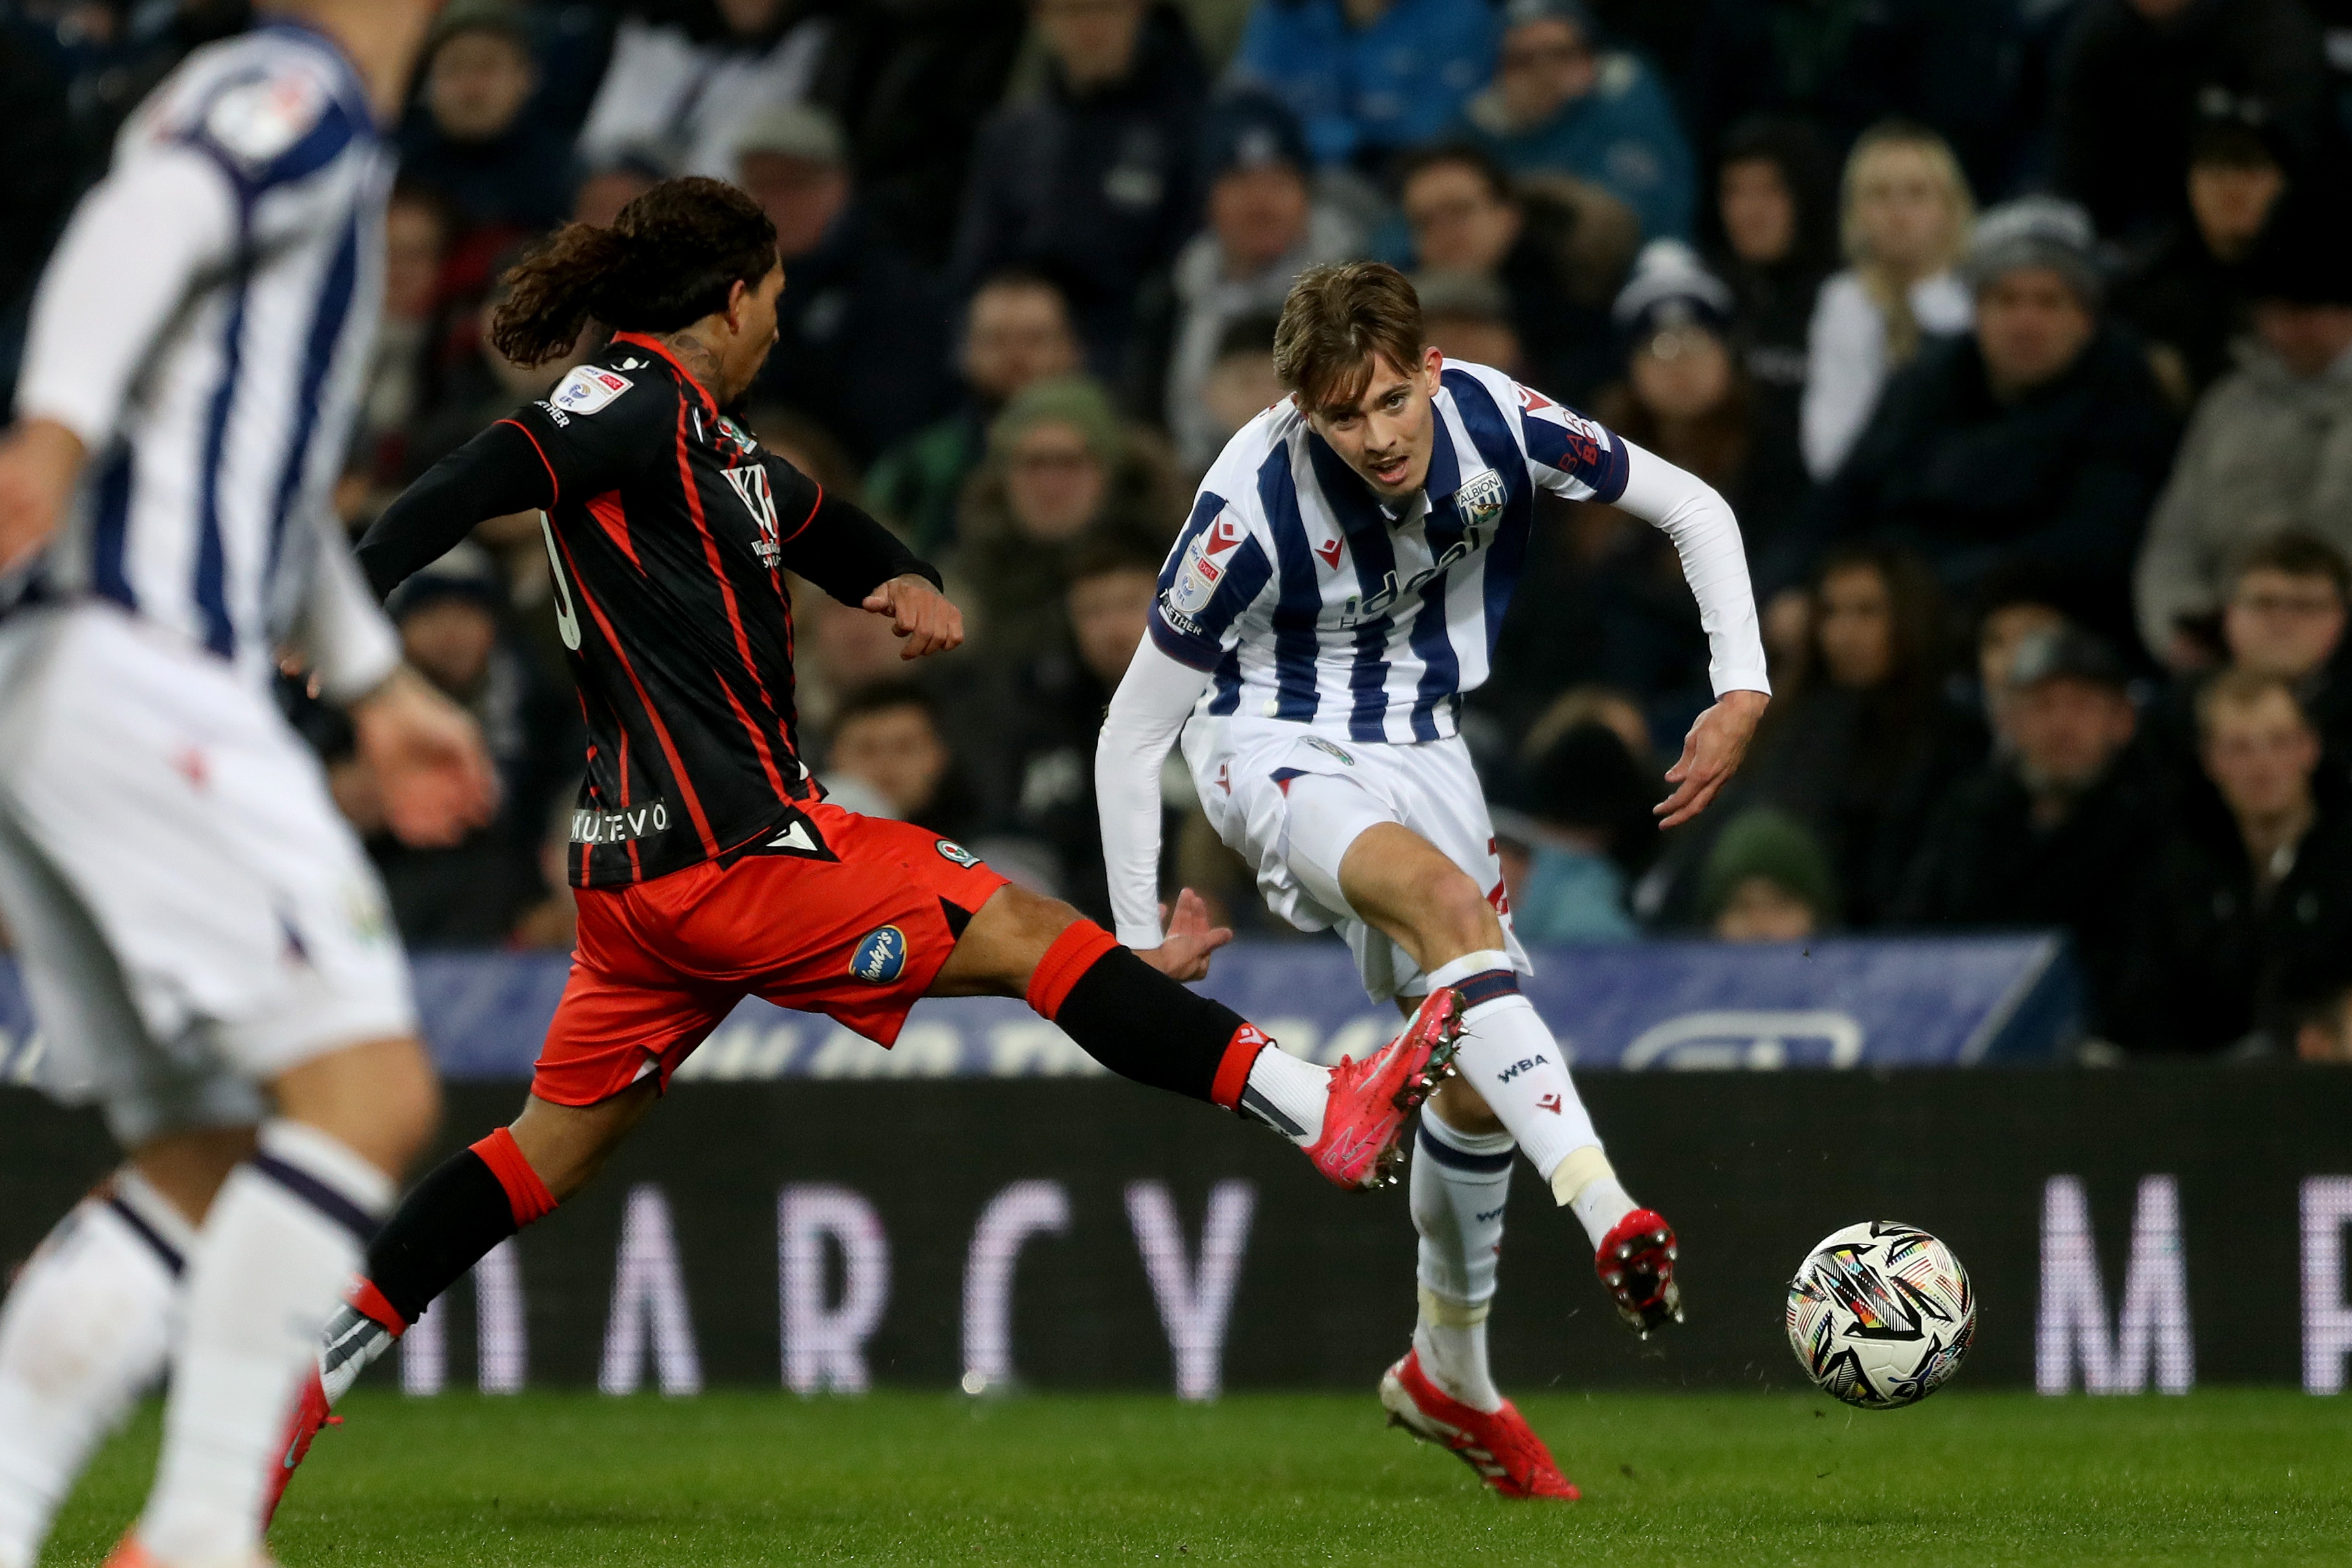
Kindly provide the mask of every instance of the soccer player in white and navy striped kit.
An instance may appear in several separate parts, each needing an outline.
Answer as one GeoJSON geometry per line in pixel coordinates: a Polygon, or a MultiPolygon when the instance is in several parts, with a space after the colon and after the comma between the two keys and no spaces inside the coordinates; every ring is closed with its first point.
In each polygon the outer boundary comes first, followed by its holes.
{"type": "MultiPolygon", "coordinates": [[[[1485,1338],[1514,1146],[1585,1226],[1618,1312],[1641,1333],[1681,1315],[1671,1228],[1619,1185],[1554,1040],[1517,988],[1529,965],[1512,931],[1486,806],[1457,726],[1464,695],[1482,684],[1528,541],[1536,489],[1616,505],[1672,536],[1710,640],[1716,703],[1694,726],[1659,813],[1672,826],[1702,810],[1739,762],[1769,690],[1738,524],[1720,497],[1697,479],[1491,369],[1448,361],[1426,346],[1412,284],[1380,263],[1312,268],[1291,290],[1276,337],[1276,365],[1293,394],[1237,433],[1209,473],[1162,574],[1147,638],[1115,695],[1097,749],[1097,791],[1119,940],[1141,951],[1160,942],[1158,776],[1177,735],[1211,824],[1254,865],[1268,904],[1301,929],[1340,929],[1375,1000],[1453,989],[1465,1008],[1459,1072],[1425,1108],[1410,1189],[1419,1243],[1420,1311],[1412,1349],[1382,1379],[1381,1400],[1401,1425],[1458,1453],[1506,1496],[1576,1497],[1543,1445],[1492,1385],[1485,1338]]],[[[1270,1051],[1254,1069],[1243,1105],[1296,1137],[1315,1135],[1317,1073],[1270,1051]]]]}
{"type": "Polygon", "coordinates": [[[121,1568],[248,1568],[262,1563],[261,1509],[316,1337],[438,1110],[435,1076],[416,1033],[406,973],[373,871],[269,691],[282,649],[300,653],[328,698],[347,705],[394,829],[415,842],[449,841],[488,817],[496,787],[474,723],[408,671],[329,507],[379,313],[383,206],[394,162],[378,127],[396,113],[437,0],[286,0],[248,34],[195,51],[137,110],[59,244],[37,295],[15,425],[0,442],[0,907],[17,940],[43,1043],[38,1082],[61,1101],[100,1104],[127,1162],[50,1234],[0,1307],[0,1568],[28,1568],[75,1474],[141,1388],[171,1365],[163,1450],[148,1505],[110,1561],[121,1568]]]}

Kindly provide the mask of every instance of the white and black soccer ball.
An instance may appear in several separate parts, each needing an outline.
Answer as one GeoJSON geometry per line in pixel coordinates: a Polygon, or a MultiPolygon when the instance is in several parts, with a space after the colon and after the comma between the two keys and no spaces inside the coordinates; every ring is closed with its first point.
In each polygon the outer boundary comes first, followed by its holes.
{"type": "Polygon", "coordinates": [[[1944,1242],[1916,1227],[1891,1221],[1870,1221],[1843,1228],[1822,1240],[1807,1257],[1788,1289],[1787,1330],[1791,1347],[1809,1377],[1822,1389],[1851,1406],[1882,1409],[1902,1407],[1925,1398],[1956,1374],[1973,1339],[1978,1308],[1965,1270],[1944,1242]]]}

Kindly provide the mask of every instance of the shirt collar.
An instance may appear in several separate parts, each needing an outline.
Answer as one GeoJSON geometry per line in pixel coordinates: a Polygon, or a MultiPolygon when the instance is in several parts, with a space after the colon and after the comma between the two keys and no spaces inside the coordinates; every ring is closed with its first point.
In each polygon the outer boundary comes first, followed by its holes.
{"type": "Polygon", "coordinates": [[[672,351],[656,338],[637,331],[618,331],[612,338],[613,344],[625,343],[657,355],[672,368],[682,384],[691,389],[707,412],[715,416],[718,411],[712,395],[672,351]]]}

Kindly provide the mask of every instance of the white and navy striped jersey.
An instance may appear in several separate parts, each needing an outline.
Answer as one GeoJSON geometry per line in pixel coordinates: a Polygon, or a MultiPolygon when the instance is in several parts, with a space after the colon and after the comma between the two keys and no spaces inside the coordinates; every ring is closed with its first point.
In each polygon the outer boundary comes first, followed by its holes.
{"type": "Polygon", "coordinates": [[[1537,486],[1570,498],[1615,502],[1627,485],[1627,449],[1609,431],[1486,367],[1447,360],[1433,406],[1438,428],[1425,488],[1407,507],[1390,511],[1286,399],[1237,433],[1204,479],[1185,528],[1161,572],[1149,631],[1162,652],[1213,676],[1199,712],[1297,721],[1328,735],[1363,741],[1423,742],[1454,735],[1463,695],[1481,685],[1527,550],[1537,486]]]}
{"type": "MultiPolygon", "coordinates": [[[[19,413],[58,420],[81,437],[91,457],[72,518],[44,562],[45,591],[98,594],[172,629],[262,679],[315,591],[321,551],[341,549],[325,525],[381,304],[383,209],[394,167],[361,78],[331,38],[284,20],[194,52],[123,126],[109,173],[78,210],[41,285],[20,389],[19,413]]],[[[371,663],[381,664],[385,627],[370,627],[371,663]]]]}

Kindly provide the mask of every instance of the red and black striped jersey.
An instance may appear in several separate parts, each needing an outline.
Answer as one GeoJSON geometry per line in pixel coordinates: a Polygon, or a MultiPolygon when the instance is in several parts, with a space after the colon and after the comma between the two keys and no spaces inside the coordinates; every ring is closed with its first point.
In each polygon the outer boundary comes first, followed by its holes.
{"type": "Polygon", "coordinates": [[[436,558],[482,519],[537,507],[553,572],[555,604],[589,732],[586,775],[573,817],[571,882],[584,888],[633,883],[757,844],[784,831],[817,789],[797,752],[788,568],[853,605],[887,579],[908,572],[940,580],[876,521],[833,497],[720,413],[707,392],[657,339],[625,332],[541,400],[487,430],[407,491],[362,541],[361,558],[379,592],[436,558]]]}

